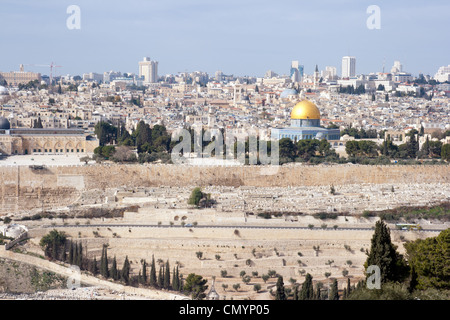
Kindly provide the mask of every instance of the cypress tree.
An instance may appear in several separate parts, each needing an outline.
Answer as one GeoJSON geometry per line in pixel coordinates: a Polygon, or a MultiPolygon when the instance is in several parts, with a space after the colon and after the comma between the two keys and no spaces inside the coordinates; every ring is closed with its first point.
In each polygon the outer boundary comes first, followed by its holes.
{"type": "Polygon", "coordinates": [[[298,285],[295,285],[294,291],[293,300],[299,300],[299,296],[298,285]]]}
{"type": "Polygon", "coordinates": [[[67,257],[66,250],[67,241],[65,241],[63,248],[62,257],[62,261],[65,262],[66,262],[67,257]]]}
{"type": "Polygon", "coordinates": [[[183,286],[182,275],[179,274],[179,270],[177,265],[177,269],[176,271],[177,275],[178,287],[178,291],[182,292],[183,290],[183,286]]]}
{"type": "Polygon", "coordinates": [[[178,280],[175,267],[173,268],[172,279],[172,289],[176,291],[178,291],[178,280]]]}
{"type": "Polygon", "coordinates": [[[86,245],[84,256],[84,258],[82,254],[81,264],[81,268],[87,269],[89,267],[87,266],[89,261],[88,256],[88,252],[87,245],[86,245]]]}
{"type": "Polygon", "coordinates": [[[382,154],[385,156],[389,155],[388,154],[388,149],[387,144],[389,143],[385,140],[382,144],[382,154]]]}
{"type": "Polygon", "coordinates": [[[158,286],[159,288],[163,288],[164,282],[163,274],[163,270],[162,266],[160,266],[158,278],[158,286]]]}
{"type": "Polygon", "coordinates": [[[104,271],[104,277],[107,278],[109,277],[108,262],[107,250],[107,246],[105,245],[103,245],[104,255],[104,268],[103,273],[104,271]]]}
{"type": "Polygon", "coordinates": [[[338,284],[337,279],[334,279],[332,284],[331,286],[329,300],[339,300],[338,288],[338,284]]]}
{"type": "Polygon", "coordinates": [[[416,272],[414,267],[412,265],[411,270],[411,274],[408,286],[408,292],[411,293],[413,292],[418,284],[418,277],[417,272],[416,272]]]}
{"type": "Polygon", "coordinates": [[[73,246],[71,241],[69,241],[69,248],[68,263],[72,265],[73,263],[73,246]]]}
{"type": "Polygon", "coordinates": [[[75,243],[77,242],[73,243],[73,249],[72,247],[73,253],[73,259],[71,264],[73,265],[77,265],[78,257],[77,243],[75,243]]]}
{"type": "Polygon", "coordinates": [[[155,287],[157,286],[156,270],[154,257],[152,254],[152,262],[151,266],[149,282],[150,286],[155,287]]]}
{"type": "Polygon", "coordinates": [[[80,243],[78,244],[77,255],[77,263],[76,263],[81,269],[82,261],[82,244],[80,243]]]}
{"type": "Polygon", "coordinates": [[[123,266],[121,273],[122,280],[128,285],[129,283],[129,279],[130,265],[127,255],[123,266]]]}
{"type": "Polygon", "coordinates": [[[170,272],[169,261],[167,260],[166,264],[166,268],[164,274],[164,288],[168,290],[169,288],[170,290],[170,272]]]}
{"type": "Polygon", "coordinates": [[[110,276],[108,268],[108,263],[107,250],[107,246],[105,245],[103,245],[102,252],[101,264],[100,271],[101,275],[105,278],[109,278],[110,276]]]}
{"type": "Polygon", "coordinates": [[[114,280],[118,280],[118,276],[117,263],[116,256],[114,256],[111,269],[110,272],[110,277],[114,278],[112,279],[114,280]]]}
{"type": "Polygon", "coordinates": [[[308,273],[307,275],[306,273],[304,284],[303,282],[302,287],[299,296],[299,300],[312,300],[313,298],[314,293],[313,289],[312,276],[308,273]]]}
{"type": "Polygon", "coordinates": [[[431,152],[429,151],[431,150],[430,146],[430,142],[428,137],[427,135],[425,143],[422,145],[422,149],[425,153],[427,157],[429,157],[431,152]]]}
{"type": "Polygon", "coordinates": [[[143,260],[142,275],[142,282],[143,284],[147,284],[147,265],[145,259],[143,260]]]}
{"type": "MultiPolygon", "coordinates": [[[[397,281],[402,282],[409,274],[409,269],[402,255],[399,254],[396,250],[396,246],[392,244],[389,229],[383,221],[377,221],[375,227],[375,231],[371,241],[371,247],[366,261],[364,265],[365,269],[372,265],[377,265],[380,269],[381,284],[391,281],[397,281]]],[[[370,273],[366,276],[369,277],[370,273]]]]}
{"type": "Polygon", "coordinates": [[[416,158],[418,150],[419,150],[419,143],[416,139],[415,134],[416,130],[415,132],[413,131],[408,134],[410,138],[410,140],[406,143],[407,145],[407,153],[409,158],[416,158]]]}
{"type": "Polygon", "coordinates": [[[83,258],[82,254],[83,252],[82,247],[82,243],[80,243],[82,242],[78,243],[78,247],[77,251],[78,249],[77,256],[77,264],[81,269],[82,262],[82,258],[83,258]]]}
{"type": "Polygon", "coordinates": [[[105,277],[105,273],[104,271],[105,267],[104,252],[104,246],[102,246],[102,250],[100,264],[100,274],[104,277],[105,277]]]}
{"type": "Polygon", "coordinates": [[[351,285],[350,278],[347,278],[347,297],[350,295],[352,290],[351,289],[351,285]]]}
{"type": "Polygon", "coordinates": [[[362,280],[358,281],[358,282],[356,286],[357,291],[358,290],[364,287],[364,282],[365,281],[362,280]]]}
{"type": "Polygon", "coordinates": [[[316,300],[322,300],[321,291],[321,287],[318,282],[316,285],[315,301],[316,300]]]}
{"type": "Polygon", "coordinates": [[[97,264],[96,257],[94,257],[92,271],[92,272],[95,277],[98,273],[98,268],[97,264]]]}
{"type": "Polygon", "coordinates": [[[283,277],[281,276],[279,276],[276,285],[276,295],[275,299],[278,300],[286,300],[285,290],[284,286],[283,277]]]}
{"type": "Polygon", "coordinates": [[[173,288],[173,289],[177,291],[182,291],[182,286],[183,288],[181,280],[179,273],[179,267],[178,264],[175,272],[176,286],[174,283],[173,288]]]}
{"type": "Polygon", "coordinates": [[[40,117],[38,117],[38,119],[36,123],[36,128],[43,128],[43,125],[40,117]]]}

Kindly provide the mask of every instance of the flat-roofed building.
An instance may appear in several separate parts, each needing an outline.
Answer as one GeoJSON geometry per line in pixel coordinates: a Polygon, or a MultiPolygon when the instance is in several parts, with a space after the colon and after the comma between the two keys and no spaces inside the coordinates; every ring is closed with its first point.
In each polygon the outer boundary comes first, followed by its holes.
{"type": "Polygon", "coordinates": [[[46,154],[82,154],[93,153],[94,149],[99,146],[99,141],[94,137],[85,134],[84,130],[76,129],[45,129],[17,128],[11,129],[8,119],[0,118],[0,153],[4,155],[46,154]]]}
{"type": "Polygon", "coordinates": [[[18,86],[20,84],[26,84],[31,81],[37,80],[40,81],[42,80],[41,75],[40,73],[28,72],[23,71],[23,67],[21,66],[21,71],[0,72],[0,80],[4,80],[6,81],[8,85],[14,86],[18,86]]]}

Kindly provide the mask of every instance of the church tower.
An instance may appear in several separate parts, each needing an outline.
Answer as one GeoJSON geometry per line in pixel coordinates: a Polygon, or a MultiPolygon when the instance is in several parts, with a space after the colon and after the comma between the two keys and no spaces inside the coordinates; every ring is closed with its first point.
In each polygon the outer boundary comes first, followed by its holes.
{"type": "Polygon", "coordinates": [[[316,65],[314,75],[314,89],[318,89],[317,88],[320,78],[317,63],[316,65]]]}

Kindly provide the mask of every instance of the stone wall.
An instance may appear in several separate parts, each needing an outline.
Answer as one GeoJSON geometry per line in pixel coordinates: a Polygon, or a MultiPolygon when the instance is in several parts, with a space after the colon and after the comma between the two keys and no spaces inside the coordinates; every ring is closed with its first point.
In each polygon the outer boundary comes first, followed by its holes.
{"type": "Polygon", "coordinates": [[[50,166],[40,169],[23,166],[0,167],[0,213],[8,213],[37,208],[51,208],[70,205],[78,200],[85,190],[103,190],[114,188],[125,188],[163,186],[221,186],[278,187],[301,186],[321,186],[357,184],[372,184],[405,183],[415,184],[430,183],[450,183],[450,166],[401,166],[397,165],[385,166],[343,165],[319,166],[294,165],[271,168],[259,166],[222,167],[202,166],[154,165],[129,165],[108,164],[104,165],[50,166]]]}

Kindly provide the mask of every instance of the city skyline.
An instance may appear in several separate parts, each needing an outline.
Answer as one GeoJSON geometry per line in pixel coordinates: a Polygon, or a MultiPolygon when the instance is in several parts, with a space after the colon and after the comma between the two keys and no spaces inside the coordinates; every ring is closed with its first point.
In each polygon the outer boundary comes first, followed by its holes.
{"type": "Polygon", "coordinates": [[[440,0],[425,4],[418,1],[394,3],[379,0],[381,22],[380,29],[369,29],[366,24],[368,18],[367,7],[374,3],[367,1],[341,1],[337,3],[322,0],[318,5],[307,2],[284,1],[276,3],[248,1],[244,3],[233,1],[225,3],[210,3],[206,1],[168,1],[164,3],[132,0],[125,3],[113,1],[107,5],[82,1],[75,2],[80,8],[81,23],[79,31],[67,29],[66,21],[70,15],[66,13],[67,7],[74,3],[67,1],[42,1],[35,3],[24,1],[5,1],[0,16],[0,34],[7,49],[3,51],[0,66],[0,71],[16,71],[22,63],[26,70],[49,75],[49,69],[31,65],[55,63],[64,66],[54,71],[54,75],[79,75],[89,72],[101,73],[112,70],[139,74],[138,63],[145,55],[159,62],[158,75],[173,74],[180,72],[204,71],[211,75],[219,69],[225,74],[261,77],[268,69],[280,74],[289,75],[291,61],[296,60],[305,67],[305,74],[312,74],[316,65],[323,71],[327,65],[337,67],[337,73],[341,75],[341,58],[348,55],[357,57],[356,74],[365,74],[382,71],[383,65],[388,73],[396,60],[401,61],[405,71],[416,76],[420,73],[434,75],[441,66],[449,65],[448,56],[450,45],[443,40],[439,30],[448,30],[450,26],[448,15],[450,4],[440,0]]]}

